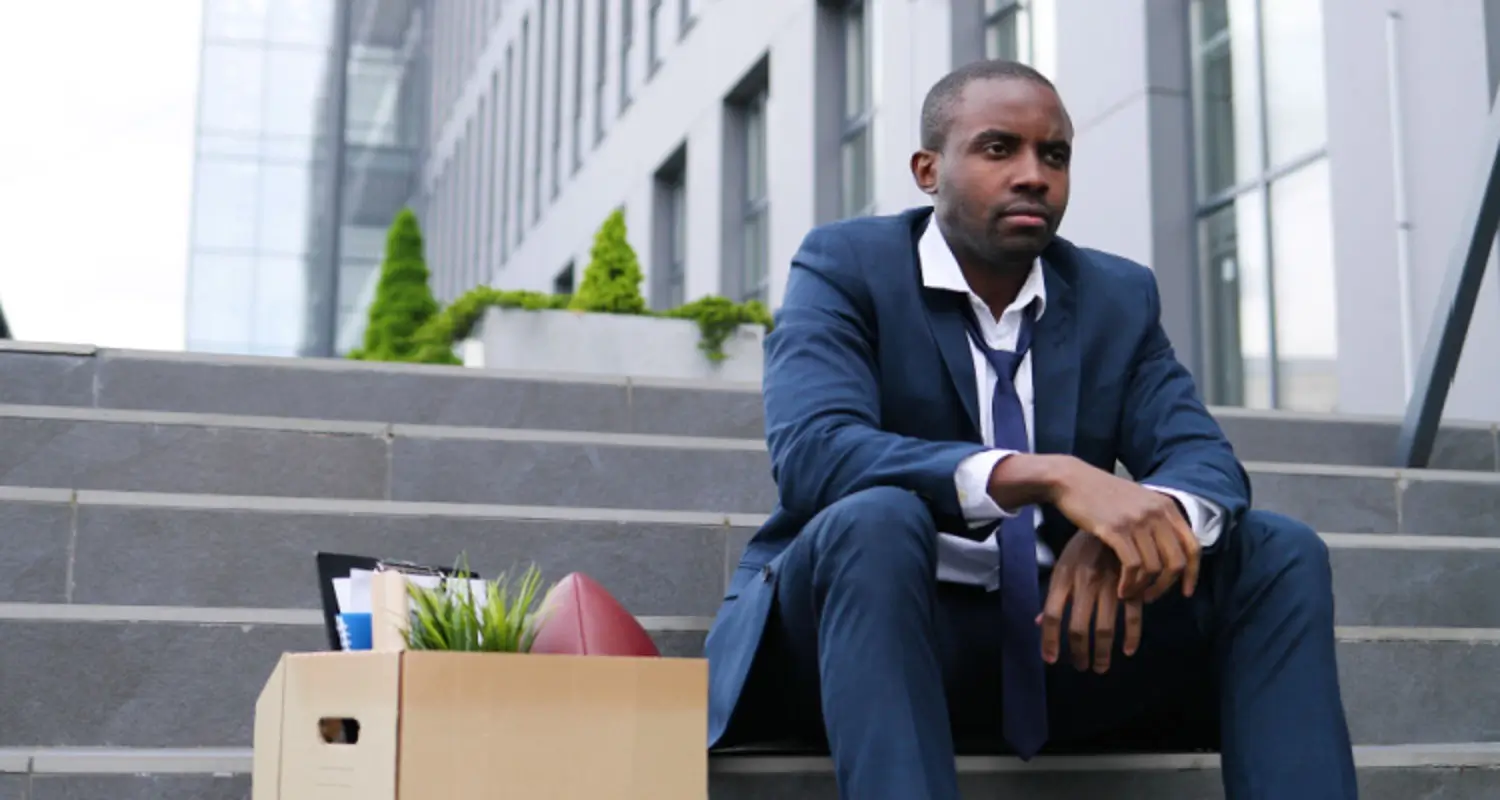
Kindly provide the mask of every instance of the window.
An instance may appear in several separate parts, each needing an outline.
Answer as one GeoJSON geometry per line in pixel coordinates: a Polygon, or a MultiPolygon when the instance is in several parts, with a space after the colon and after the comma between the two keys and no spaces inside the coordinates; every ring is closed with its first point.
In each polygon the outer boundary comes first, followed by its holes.
{"type": "Polygon", "coordinates": [[[543,0],[539,5],[539,15],[536,82],[536,108],[534,142],[534,148],[532,162],[532,225],[539,221],[541,214],[541,206],[543,175],[543,162],[542,151],[544,139],[546,42],[548,10],[551,0],[543,0]]]}
{"type": "Polygon", "coordinates": [[[680,146],[655,174],[655,187],[652,285],[653,307],[664,310],[680,306],[685,298],[686,248],[687,240],[686,149],[680,146]]]}
{"type": "Polygon", "coordinates": [[[1192,7],[1193,91],[1199,206],[1199,239],[1207,303],[1206,328],[1211,368],[1206,388],[1210,403],[1328,412],[1337,408],[1337,323],[1328,175],[1321,19],[1318,5],[1289,0],[1194,0],[1192,7]]]}
{"type": "Polygon", "coordinates": [[[630,60],[633,46],[634,26],[634,0],[621,0],[622,27],[621,34],[621,43],[619,59],[619,113],[623,114],[628,108],[631,102],[630,83],[630,60]]]}
{"type": "MultiPolygon", "coordinates": [[[[499,71],[491,72],[491,81],[489,93],[490,103],[489,129],[485,139],[488,154],[486,160],[486,199],[484,206],[486,238],[484,248],[484,264],[492,265],[496,254],[495,245],[498,211],[496,207],[497,187],[501,174],[498,158],[503,158],[504,149],[500,147],[501,136],[500,132],[504,117],[499,71]]],[[[488,283],[488,279],[482,271],[479,283],[488,283]]]]}
{"type": "Polygon", "coordinates": [[[574,262],[570,261],[554,278],[552,292],[556,295],[571,295],[575,290],[575,267],[574,262]]]}
{"type": "Polygon", "coordinates": [[[524,221],[524,206],[525,186],[523,165],[527,163],[526,132],[526,107],[528,95],[529,41],[529,18],[523,18],[521,34],[519,93],[517,100],[518,118],[516,127],[517,145],[517,168],[514,209],[517,226],[517,245],[524,241],[526,228],[524,221]]]}
{"type": "Polygon", "coordinates": [[[656,73],[661,64],[661,28],[665,23],[662,12],[663,0],[649,0],[648,23],[648,79],[656,73]]]}
{"type": "Polygon", "coordinates": [[[502,172],[500,186],[500,229],[501,249],[500,264],[506,263],[510,254],[511,206],[509,191],[511,184],[511,165],[513,161],[513,153],[512,146],[516,115],[513,103],[513,92],[515,84],[513,50],[513,46],[508,45],[504,56],[505,84],[505,95],[504,102],[505,124],[502,145],[502,172]]]}
{"type": "Polygon", "coordinates": [[[984,0],[984,18],[983,22],[985,58],[1024,61],[1030,61],[1030,40],[1026,4],[1020,0],[984,0]]]}
{"type": "Polygon", "coordinates": [[[742,117],[743,135],[743,162],[745,191],[742,198],[743,246],[741,301],[756,300],[768,302],[768,276],[769,201],[767,189],[765,94],[763,90],[745,104],[742,117]]]}
{"type": "Polygon", "coordinates": [[[560,177],[562,173],[561,151],[562,135],[563,81],[563,69],[564,57],[563,46],[564,38],[563,34],[564,24],[563,0],[554,0],[555,4],[554,71],[553,69],[551,164],[551,199],[556,199],[560,191],[560,177]]]}
{"type": "Polygon", "coordinates": [[[843,107],[841,157],[841,213],[845,218],[867,214],[873,210],[871,129],[869,33],[864,0],[854,0],[844,8],[842,22],[843,69],[843,107]]]}
{"type": "Polygon", "coordinates": [[[572,116],[572,172],[576,174],[582,163],[582,132],[584,77],[584,53],[585,43],[584,30],[586,11],[586,0],[576,0],[574,18],[575,22],[574,73],[572,116]]]}
{"type": "Polygon", "coordinates": [[[595,122],[595,146],[602,141],[606,129],[605,106],[605,94],[607,82],[608,40],[608,0],[597,0],[599,9],[597,25],[598,29],[596,45],[594,100],[595,122]]]}

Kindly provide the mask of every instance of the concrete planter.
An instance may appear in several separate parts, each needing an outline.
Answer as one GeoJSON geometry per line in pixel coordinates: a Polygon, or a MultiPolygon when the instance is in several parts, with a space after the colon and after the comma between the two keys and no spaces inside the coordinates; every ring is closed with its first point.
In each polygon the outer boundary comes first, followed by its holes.
{"type": "Polygon", "coordinates": [[[555,310],[489,309],[476,329],[473,337],[462,345],[461,354],[466,366],[494,369],[718,382],[760,383],[763,366],[763,327],[744,324],[724,342],[725,360],[715,363],[699,349],[700,329],[695,321],[555,310]]]}

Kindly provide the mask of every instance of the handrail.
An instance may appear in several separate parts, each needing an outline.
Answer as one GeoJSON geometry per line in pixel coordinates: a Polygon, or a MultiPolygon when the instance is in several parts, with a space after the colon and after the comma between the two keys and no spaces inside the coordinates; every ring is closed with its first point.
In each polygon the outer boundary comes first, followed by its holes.
{"type": "Polygon", "coordinates": [[[1414,391],[1409,398],[1397,446],[1397,466],[1415,468],[1427,467],[1450,388],[1455,376],[1495,238],[1500,229],[1500,111],[1493,102],[1486,126],[1484,155],[1488,161],[1487,168],[1479,172],[1482,179],[1473,185],[1461,219],[1467,235],[1457,242],[1450,255],[1446,274],[1415,376],[1414,391]]]}

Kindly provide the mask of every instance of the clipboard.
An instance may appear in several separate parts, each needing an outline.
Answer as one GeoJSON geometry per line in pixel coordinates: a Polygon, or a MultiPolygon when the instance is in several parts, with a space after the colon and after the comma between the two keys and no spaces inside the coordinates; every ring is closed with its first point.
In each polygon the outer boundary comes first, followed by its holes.
{"type": "Polygon", "coordinates": [[[348,578],[353,570],[368,570],[374,572],[392,570],[415,575],[436,575],[474,579],[482,577],[470,569],[462,572],[456,568],[421,565],[405,561],[342,553],[316,552],[317,575],[326,635],[331,650],[338,651],[343,649],[338,631],[337,618],[339,610],[334,584],[335,578],[348,578]]]}

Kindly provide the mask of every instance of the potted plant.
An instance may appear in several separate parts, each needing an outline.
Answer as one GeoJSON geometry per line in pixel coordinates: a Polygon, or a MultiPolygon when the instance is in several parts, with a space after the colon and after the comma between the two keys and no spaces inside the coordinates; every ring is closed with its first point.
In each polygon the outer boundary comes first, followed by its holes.
{"type": "Polygon", "coordinates": [[[618,209],[611,213],[597,232],[581,285],[573,295],[553,295],[530,291],[507,291],[485,286],[474,289],[443,310],[418,335],[426,342],[424,352],[435,358],[442,352],[459,364],[453,348],[462,347],[467,365],[499,369],[759,383],[763,366],[762,339],[773,323],[769,312],[760,302],[734,303],[720,296],[708,296],[667,311],[649,310],[640,289],[643,278],[636,253],[628,242],[624,212],[618,209]]]}

